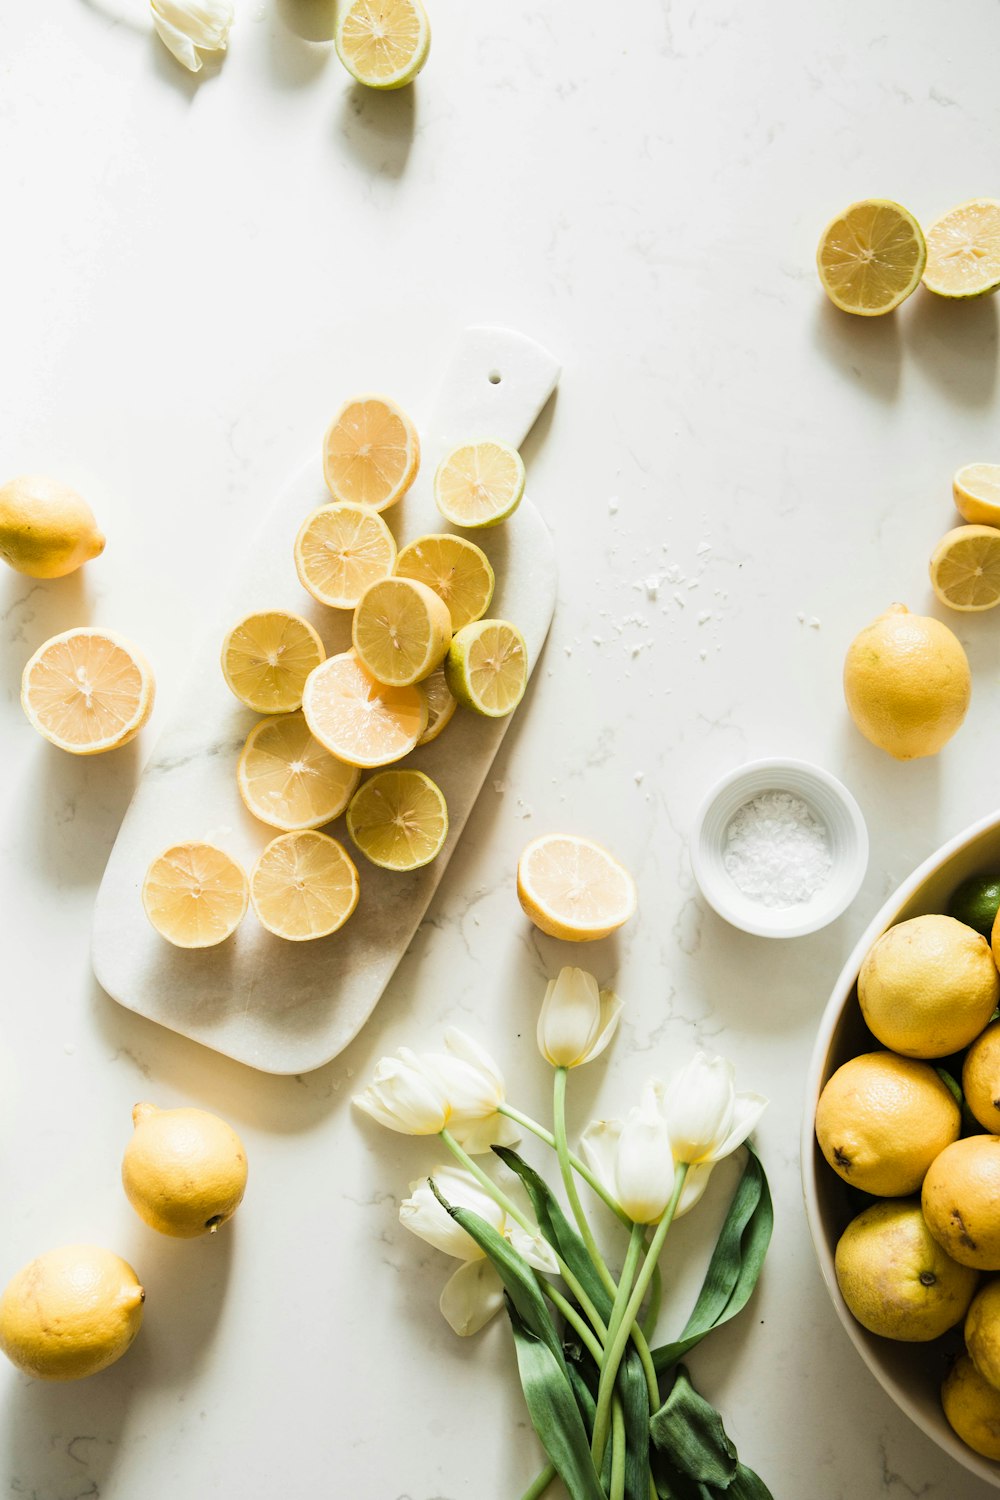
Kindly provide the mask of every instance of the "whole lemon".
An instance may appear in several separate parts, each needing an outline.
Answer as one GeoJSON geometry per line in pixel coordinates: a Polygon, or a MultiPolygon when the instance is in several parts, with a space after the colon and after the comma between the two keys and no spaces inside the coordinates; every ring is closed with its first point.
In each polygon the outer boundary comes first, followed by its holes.
{"type": "Polygon", "coordinates": [[[982,1270],[1000,1270],[1000,1136],[976,1135],[954,1142],[942,1151],[929,1168],[922,1187],[922,1207],[929,1228],[942,1247],[958,1262],[982,1270]]]}
{"type": "Polygon", "coordinates": [[[815,1121],[816,1135],[825,1159],[838,1175],[860,1190],[881,1197],[901,1197],[917,1191],[932,1160],[960,1134],[961,1112],[952,1093],[929,1064],[884,1050],[853,1057],[834,1073],[820,1094],[815,1121]]]}
{"type": "Polygon", "coordinates": [[[983,1378],[968,1355],[960,1355],[943,1383],[941,1395],[944,1412],[949,1423],[958,1436],[976,1452],[990,1459],[1000,1459],[1000,1392],[983,1378]]]}
{"type": "Polygon", "coordinates": [[[36,578],[50,579],[67,575],[101,554],[105,545],[105,537],[98,527],[90,507],[75,491],[53,479],[36,474],[14,478],[0,488],[0,556],[16,571],[36,578]]]}
{"type": "Polygon", "coordinates": [[[112,1364],[126,1352],[140,1329],[145,1294],[132,1268],[122,1258],[98,1246],[74,1244],[45,1253],[21,1269],[9,1282],[0,1299],[0,1348],[17,1367],[38,1380],[71,1380],[93,1374],[112,1364]]]}
{"type": "Polygon", "coordinates": [[[967,1105],[977,1121],[989,1132],[1000,1135],[1000,1022],[992,1022],[974,1041],[967,1052],[962,1071],[962,1085],[967,1105]]]}
{"type": "Polygon", "coordinates": [[[848,650],[844,667],[844,688],[847,705],[855,724],[868,740],[900,761],[937,754],[964,721],[971,697],[971,673],[966,653],[954,633],[934,618],[910,614],[904,605],[894,604],[854,639],[848,650]]]}
{"type": "Polygon", "coordinates": [[[215,1230],[232,1217],[243,1198],[247,1179],[247,1157],[239,1136],[225,1121],[207,1111],[191,1108],[161,1110],[148,1103],[138,1103],[133,1110],[134,1133],[126,1149],[122,1164],[122,1183],[131,1204],[147,1224],[165,1234],[177,1237],[193,1237],[215,1230]]]}
{"type": "Polygon", "coordinates": [[[835,1272],[843,1299],[858,1323],[879,1336],[907,1342],[925,1342],[936,1338],[964,1319],[978,1282],[976,1272],[950,1258],[930,1233],[916,1199],[887,1199],[866,1209],[847,1226],[838,1243],[835,1254],[835,1272]]]}
{"type": "Polygon", "coordinates": [[[930,914],[904,921],[888,929],[875,943],[863,962],[858,981],[858,999],[867,1025],[878,1040],[896,1052],[916,1058],[944,1057],[967,1046],[989,1022],[1000,998],[1000,978],[988,942],[973,929],[949,916],[930,914]]]}
{"type": "Polygon", "coordinates": [[[965,1339],[968,1352],[979,1373],[995,1388],[1000,1389],[1000,1280],[993,1279],[977,1293],[970,1307],[965,1324],[965,1339]]]}

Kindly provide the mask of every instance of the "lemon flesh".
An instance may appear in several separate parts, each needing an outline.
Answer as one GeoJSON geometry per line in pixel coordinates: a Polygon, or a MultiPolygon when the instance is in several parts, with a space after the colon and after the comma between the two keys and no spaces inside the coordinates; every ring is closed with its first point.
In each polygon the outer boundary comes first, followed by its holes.
{"type": "Polygon", "coordinates": [[[392,687],[407,687],[423,679],[443,661],[452,640],[451,617],[447,606],[435,592],[424,584],[408,578],[394,577],[372,585],[364,594],[355,613],[352,629],[353,646],[359,660],[377,681],[392,687]]]}
{"type": "Polygon", "coordinates": [[[856,1320],[873,1334],[905,1342],[929,1342],[963,1321],[979,1281],[975,1272],[951,1258],[934,1238],[924,1220],[919,1203],[913,1199],[886,1199],[865,1210],[848,1225],[836,1246],[834,1271],[845,1303],[856,1320]]]}
{"type": "Polygon", "coordinates": [[[416,539],[399,553],[396,563],[396,576],[414,579],[432,589],[448,607],[453,632],[482,617],[491,603],[495,585],[494,571],[485,553],[468,539],[448,534],[429,534],[416,539]]]}
{"type": "Polygon", "coordinates": [[[301,712],[264,719],[254,726],[246,740],[236,769],[239,792],[248,810],[261,821],[284,832],[318,828],[342,814],[360,779],[358,769],[334,758],[312,735],[301,712]]]}
{"type": "Polygon", "coordinates": [[[948,212],[932,224],[927,232],[927,261],[922,280],[929,291],[949,299],[973,298],[995,292],[1000,286],[1000,201],[991,199],[974,199],[948,212]]]}
{"type": "Polygon", "coordinates": [[[357,82],[372,88],[386,90],[401,88],[412,82],[427,61],[430,44],[430,26],[420,0],[345,0],[333,38],[341,61],[357,82]]]}
{"type": "Polygon", "coordinates": [[[817,249],[817,267],[822,284],[830,300],[841,310],[861,316],[878,316],[892,311],[917,288],[926,263],[927,249],[919,224],[905,208],[891,200],[869,199],[854,203],[826,226],[817,249]]]}
{"type": "Polygon", "coordinates": [[[978,1371],[969,1355],[960,1355],[942,1385],[942,1404],[946,1418],[958,1437],[977,1453],[989,1459],[1000,1460],[1000,1392],[978,1371]]]}
{"type": "Polygon", "coordinates": [[[439,787],[421,771],[407,770],[379,772],[363,784],[355,794],[347,811],[347,829],[354,843],[369,860],[380,867],[400,872],[414,870],[431,862],[443,848],[448,832],[447,804],[439,787]]]}
{"type": "Polygon", "coordinates": [[[307,517],[297,535],[294,551],[296,569],[303,586],[321,603],[340,609],[354,609],[368,586],[391,575],[396,561],[396,544],[391,532],[379,515],[368,507],[356,504],[340,503],[320,507],[307,517]]]}
{"type": "Polygon", "coordinates": [[[517,450],[508,444],[495,441],[485,441],[456,447],[441,461],[434,479],[435,500],[440,513],[452,524],[469,529],[490,527],[500,524],[515,511],[523,495],[525,484],[524,464],[517,450]]]}
{"type": "Polygon", "coordinates": [[[155,685],[151,668],[137,648],[116,632],[87,627],[69,630],[46,641],[23,668],[21,704],[32,726],[53,744],[78,756],[100,753],[123,746],[137,735],[152,713],[155,685]]]}
{"type": "Polygon", "coordinates": [[[966,525],[952,530],[940,541],[930,560],[930,579],[936,597],[944,604],[955,610],[969,612],[991,609],[1000,603],[1000,531],[986,525],[966,525]]]}
{"type": "Polygon", "coordinates": [[[260,713],[271,714],[292,712],[300,708],[304,684],[310,672],[325,659],[325,649],[316,630],[300,616],[286,611],[267,611],[248,615],[234,626],[224,639],[221,656],[223,674],[231,692],[246,706],[260,713]]]}
{"type": "Polygon", "coordinates": [[[575,835],[545,835],[529,843],[521,854],[517,871],[517,893],[523,909],[532,922],[545,934],[568,941],[593,941],[609,935],[631,917],[638,905],[635,884],[626,868],[598,843],[575,835]]]}
{"type": "Polygon", "coordinates": [[[964,520],[971,524],[1000,526],[1000,464],[974,463],[963,467],[957,471],[953,479],[953,491],[956,507],[964,520]]]}
{"type": "Polygon", "coordinates": [[[89,505],[72,489],[44,475],[18,476],[0,488],[0,557],[19,573],[42,579],[53,579],[67,575],[101,554],[105,545],[105,537],[98,527],[89,505]]]}
{"type": "Polygon", "coordinates": [[[457,708],[457,701],[448,687],[444,667],[440,666],[419,684],[426,698],[428,709],[428,717],[427,726],[418,742],[418,746],[430,743],[440,735],[450,722],[457,708]]]}
{"type": "Polygon", "coordinates": [[[282,834],[264,848],[251,874],[250,889],[252,905],[262,925],[275,935],[290,941],[312,940],[335,933],[349,918],[357,906],[359,891],[357,870],[343,846],[331,836],[314,831],[282,834]]]}
{"type": "Polygon", "coordinates": [[[0,1348],[19,1369],[38,1380],[64,1381],[82,1378],[107,1368],[126,1352],[141,1327],[145,1294],[132,1268],[116,1254],[90,1244],[74,1244],[46,1253],[29,1263],[11,1279],[0,1298],[0,1348]]]}
{"type": "Polygon", "coordinates": [[[352,650],[330,658],[308,678],[303,696],[303,713],[313,736],[337,758],[364,770],[398,761],[416,746],[428,725],[428,700],[419,685],[397,688],[380,683],[366,670],[352,650]]]}
{"type": "Polygon", "coordinates": [[[445,660],[445,674],[448,687],[460,704],[482,715],[497,718],[510,714],[522,699],[527,684],[528,672],[527,648],[522,635],[512,623],[499,620],[482,620],[463,627],[454,637],[445,660]]]}
{"type": "Polygon", "coordinates": [[[898,1197],[916,1192],[936,1155],[959,1136],[962,1114],[950,1090],[929,1064],[885,1051],[858,1055],[839,1068],[825,1085],[817,1105],[815,1125],[817,1139],[826,1161],[843,1180],[863,1191],[880,1197],[898,1197]]]}
{"type": "Polygon", "coordinates": [[[1000,978],[987,941],[973,929],[946,915],[928,914],[892,926],[875,943],[862,964],[858,980],[858,1000],[868,1028],[883,1045],[905,1056],[928,1059],[946,1056],[967,1046],[988,1023],[1000,997],[1000,978]]]}
{"type": "Polygon", "coordinates": [[[133,1109],[134,1130],[123,1157],[121,1173],[125,1194],[142,1220],[160,1233],[179,1238],[192,1238],[215,1230],[231,1218],[244,1197],[248,1173],[246,1152],[238,1135],[223,1119],[195,1107],[162,1110],[144,1101],[133,1109]]]}
{"type": "Polygon", "coordinates": [[[210,844],[194,841],[171,847],[153,861],[147,870],[142,889],[142,902],[147,916],[156,930],[173,945],[184,948],[205,948],[223,942],[234,932],[246,913],[248,901],[248,882],[243,869],[230,855],[210,844]]]}
{"type": "Polygon", "coordinates": [[[419,440],[412,422],[396,404],[385,398],[372,396],[353,399],[344,404],[333,420],[324,438],[323,453],[324,478],[333,500],[366,506],[380,512],[396,503],[411,485],[418,469],[420,454],[419,440]]]}
{"type": "Polygon", "coordinates": [[[857,635],[847,651],[844,668],[844,689],[847,706],[857,727],[868,740],[897,759],[906,760],[937,754],[963,723],[971,697],[972,680],[968,659],[958,639],[949,628],[933,618],[910,614],[904,606],[896,604],[857,635]]]}

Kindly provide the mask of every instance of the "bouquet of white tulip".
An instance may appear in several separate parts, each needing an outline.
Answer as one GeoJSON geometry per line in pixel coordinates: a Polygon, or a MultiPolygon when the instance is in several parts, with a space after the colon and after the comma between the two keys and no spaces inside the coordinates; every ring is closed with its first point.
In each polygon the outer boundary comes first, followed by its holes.
{"type": "Polygon", "coordinates": [[[509,1104],[501,1071],[479,1044],[455,1029],[446,1033],[444,1052],[419,1054],[407,1049],[379,1062],[372,1084],[353,1102],[383,1125],[405,1134],[437,1136],[454,1159],[412,1185],[399,1217],[407,1228],[461,1263],[442,1291],[441,1311],[458,1334],[471,1335],[506,1305],[527,1409],[550,1462],[520,1499],[537,1500],[558,1475],[574,1500],[772,1500],[766,1485],[739,1458],[717,1412],[695,1391],[682,1359],[708,1332],[738,1314],[753,1292],[769,1242],[773,1217],[766,1175],[748,1138],[768,1101],[735,1091],[732,1064],[699,1053],[667,1084],[652,1079],[624,1120],[591,1122],[581,1138],[582,1157],[568,1149],[565,1110],[568,1073],[603,1052],[617,1028],[621,1003],[584,970],[565,968],[548,987],[538,1021],[538,1048],[554,1069],[552,1131],[509,1104]],[[659,1261],[671,1222],[699,1202],[715,1164],[742,1145],[748,1156],[693,1311],[675,1340],[651,1349],[661,1297],[659,1261]],[[606,1204],[629,1233],[620,1272],[614,1277],[583,1209],[578,1177],[606,1204]],[[542,1177],[511,1148],[525,1129],[554,1149],[574,1226],[542,1177]],[[510,1189],[494,1179],[475,1158],[491,1150],[518,1179],[510,1189]]]}

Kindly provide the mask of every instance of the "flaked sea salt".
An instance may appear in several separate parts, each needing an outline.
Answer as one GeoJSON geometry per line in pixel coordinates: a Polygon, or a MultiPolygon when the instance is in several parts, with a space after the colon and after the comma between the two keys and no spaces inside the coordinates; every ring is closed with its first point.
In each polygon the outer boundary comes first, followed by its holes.
{"type": "Polygon", "coordinates": [[[829,881],[832,863],[827,829],[804,800],[787,791],[767,791],[756,796],[738,809],[728,826],[723,863],[738,888],[745,895],[767,907],[790,907],[806,902],[829,881]]]}

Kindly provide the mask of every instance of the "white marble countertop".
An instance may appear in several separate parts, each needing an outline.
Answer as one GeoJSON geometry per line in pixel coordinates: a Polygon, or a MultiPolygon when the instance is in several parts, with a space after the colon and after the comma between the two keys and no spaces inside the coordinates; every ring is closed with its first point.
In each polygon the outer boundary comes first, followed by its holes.
{"type": "Polygon", "coordinates": [[[547,1079],[532,1039],[543,979],[575,953],[531,931],[513,896],[515,858],[528,836],[556,827],[606,839],[638,876],[641,918],[584,958],[627,999],[627,1020],[610,1056],[580,1077],[573,1118],[620,1109],[649,1070],[667,1071],[701,1042],[736,1059],[740,1083],[773,1098],[758,1136],[776,1197],[777,1231],[756,1301],[691,1358],[696,1378],[778,1500],[986,1500],[993,1492],[955,1466],[897,1411],[856,1357],[820,1283],[800,1203],[797,1140],[804,1071],[818,1017],[844,956],[887,892],[942,840],[996,805],[998,621],[958,621],[976,676],[968,724],[938,760],[897,766],[859,739],[840,702],[840,667],[849,637],[894,598],[925,609],[929,550],[953,521],[949,479],[958,463],[997,456],[998,302],[952,308],[920,293],[891,321],[848,321],[823,303],[811,264],[824,221],[856,196],[893,195],[926,220],[970,195],[996,194],[996,75],[1000,6],[971,0],[945,22],[939,7],[885,0],[858,7],[638,0],[624,10],[565,0],[432,0],[432,56],[415,89],[381,99],[354,89],[324,41],[328,0],[241,0],[226,64],[191,81],[147,34],[144,0],[53,0],[0,13],[0,187],[5,285],[0,391],[0,469],[53,471],[88,495],[110,539],[102,559],[58,585],[0,577],[4,1004],[0,1033],[1,1279],[39,1251],[76,1238],[103,1241],[133,1260],[149,1292],[144,1331],[127,1359],[100,1378],[48,1388],[0,1370],[1,1489],[40,1500],[167,1500],[178,1493],[344,1495],[373,1500],[513,1500],[539,1466],[500,1321],[476,1341],[455,1340],[435,1310],[447,1262],[397,1227],[398,1196],[429,1161],[426,1148],[359,1123],[347,1100],[381,1053],[458,1021],[497,1051],[518,1103],[541,1108],[547,1079]],[[175,695],[204,610],[264,502],[311,450],[339,397],[367,384],[386,388],[420,418],[459,327],[504,321],[545,341],[564,361],[562,386],[527,447],[531,486],[561,549],[560,601],[543,665],[425,923],[372,1021],[338,1061],[298,1080],[255,1074],[119,1009],[91,979],[87,941],[94,891],[137,774],[175,695]],[[860,800],[872,837],[871,871],[853,908],[826,933],[781,945],[738,935],[706,909],[693,888],[685,845],[693,809],[710,781],[744,757],[801,754],[842,776],[860,800]],[[86,620],[115,626],[143,644],[157,667],[161,701],[138,745],[92,762],[50,752],[21,719],[16,692],[24,659],[49,633],[86,620]],[[165,1241],[137,1222],[117,1183],[132,1103],[199,1103],[229,1117],[248,1142],[251,1187],[232,1232],[195,1245],[165,1241]]]}

